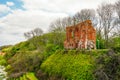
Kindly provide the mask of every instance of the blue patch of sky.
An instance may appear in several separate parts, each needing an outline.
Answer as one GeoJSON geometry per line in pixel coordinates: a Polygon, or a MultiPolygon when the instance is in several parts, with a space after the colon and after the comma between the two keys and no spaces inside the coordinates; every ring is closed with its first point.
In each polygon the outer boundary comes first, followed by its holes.
{"type": "Polygon", "coordinates": [[[10,13],[12,12],[4,12],[6,13],[1,13],[0,16],[0,18],[5,16],[10,13]]]}
{"type": "Polygon", "coordinates": [[[13,2],[14,4],[14,6],[9,7],[12,9],[23,9],[24,11],[24,8],[22,6],[23,4],[21,0],[0,0],[0,4],[6,4],[6,2],[13,2]]]}
{"type": "MultiPolygon", "coordinates": [[[[15,4],[13,6],[9,6],[12,10],[21,9],[21,10],[25,10],[22,6],[23,4],[21,0],[0,0],[0,4],[6,5],[7,2],[13,2],[15,4]]],[[[0,14],[0,18],[5,16],[9,14],[10,13],[12,13],[10,11],[5,13],[0,14]]]]}

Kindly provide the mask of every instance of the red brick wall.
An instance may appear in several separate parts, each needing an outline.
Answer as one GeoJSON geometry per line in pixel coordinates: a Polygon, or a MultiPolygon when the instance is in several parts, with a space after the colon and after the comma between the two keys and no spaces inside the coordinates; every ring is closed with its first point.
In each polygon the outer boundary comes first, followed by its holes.
{"type": "Polygon", "coordinates": [[[94,50],[96,47],[95,48],[96,40],[96,32],[93,26],[92,25],[91,21],[89,20],[87,20],[74,26],[66,27],[66,40],[64,42],[64,47],[67,49],[77,49],[75,48],[87,49],[89,45],[88,44],[88,43],[92,43],[91,46],[92,46],[94,42],[94,50]]]}

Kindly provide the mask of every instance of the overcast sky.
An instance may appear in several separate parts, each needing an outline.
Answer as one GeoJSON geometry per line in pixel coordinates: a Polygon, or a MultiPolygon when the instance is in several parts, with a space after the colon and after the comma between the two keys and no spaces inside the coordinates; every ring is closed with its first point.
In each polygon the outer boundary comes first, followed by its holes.
{"type": "Polygon", "coordinates": [[[98,6],[99,5],[104,2],[108,2],[113,3],[118,0],[0,0],[0,46],[5,45],[14,44],[25,40],[23,33],[31,30],[37,27],[39,27],[45,31],[46,32],[47,32],[49,24],[53,21],[58,18],[61,18],[74,15],[74,14],[82,9],[87,8],[91,8],[96,9],[98,6]]]}

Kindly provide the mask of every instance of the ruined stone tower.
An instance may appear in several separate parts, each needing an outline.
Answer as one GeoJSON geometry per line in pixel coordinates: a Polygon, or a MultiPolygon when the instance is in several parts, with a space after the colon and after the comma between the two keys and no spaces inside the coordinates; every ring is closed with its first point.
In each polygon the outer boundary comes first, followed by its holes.
{"type": "Polygon", "coordinates": [[[96,31],[92,25],[92,24],[91,20],[86,20],[86,21],[79,23],[73,26],[70,26],[66,27],[66,40],[64,42],[64,48],[67,49],[96,49],[96,31]]]}

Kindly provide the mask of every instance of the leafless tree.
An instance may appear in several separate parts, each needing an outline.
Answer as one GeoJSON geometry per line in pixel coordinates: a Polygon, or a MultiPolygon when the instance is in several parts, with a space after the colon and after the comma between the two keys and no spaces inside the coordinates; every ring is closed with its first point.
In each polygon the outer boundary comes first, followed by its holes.
{"type": "Polygon", "coordinates": [[[99,20],[99,25],[98,30],[100,34],[102,30],[103,31],[105,40],[106,42],[105,41],[105,46],[108,47],[109,34],[112,30],[114,28],[113,23],[114,22],[113,18],[114,12],[114,8],[112,4],[107,4],[106,3],[102,4],[102,5],[98,7],[97,11],[99,20]]]}
{"type": "Polygon", "coordinates": [[[73,19],[70,17],[66,17],[62,19],[60,19],[60,18],[52,22],[49,26],[49,31],[52,32],[65,32],[66,29],[64,29],[68,26],[74,25],[73,24],[73,19]]]}
{"type": "Polygon", "coordinates": [[[120,24],[116,29],[118,37],[120,37],[120,24]]]}
{"type": "Polygon", "coordinates": [[[43,34],[43,30],[39,28],[35,28],[33,31],[33,32],[35,36],[39,36],[43,34]]]}
{"type": "Polygon", "coordinates": [[[61,45],[63,45],[63,42],[65,38],[66,28],[68,26],[72,25],[73,21],[72,23],[73,19],[70,17],[64,17],[66,18],[58,19],[52,22],[49,26],[49,32],[53,32],[52,33],[54,36],[54,44],[61,45]]]}
{"type": "Polygon", "coordinates": [[[120,37],[120,19],[118,18],[116,18],[114,22],[114,26],[115,26],[114,30],[112,31],[113,37],[117,37],[116,36],[120,37]]]}
{"type": "Polygon", "coordinates": [[[66,17],[62,19],[58,19],[54,21],[50,24],[49,29],[51,31],[58,31],[56,32],[60,31],[64,32],[66,27],[69,26],[71,26],[80,22],[84,21],[85,20],[89,20],[87,19],[92,20],[96,19],[95,18],[95,11],[92,9],[84,9],[74,15],[73,17],[66,17]]]}
{"type": "Polygon", "coordinates": [[[62,22],[63,26],[66,26],[64,27],[68,26],[72,26],[74,23],[73,24],[74,20],[73,22],[73,17],[66,17],[62,19],[62,22]]]}
{"type": "Polygon", "coordinates": [[[28,38],[29,39],[33,37],[42,35],[43,34],[43,30],[39,28],[35,28],[35,29],[28,32],[24,33],[25,38],[28,38]]]}
{"type": "Polygon", "coordinates": [[[42,51],[43,50],[43,46],[40,44],[44,44],[43,43],[40,37],[37,36],[41,36],[43,34],[43,30],[39,28],[36,28],[28,32],[24,33],[25,38],[29,39],[29,41],[38,49],[36,50],[42,51]]]}
{"type": "Polygon", "coordinates": [[[118,0],[115,4],[115,8],[117,15],[117,17],[114,24],[116,29],[114,33],[118,36],[120,37],[120,0],[118,0]]]}
{"type": "Polygon", "coordinates": [[[29,32],[25,32],[27,33],[24,33],[25,38],[26,38],[30,39],[31,37],[31,33],[29,32]]]}
{"type": "Polygon", "coordinates": [[[49,25],[49,31],[52,32],[59,32],[63,31],[65,26],[62,25],[62,23],[61,19],[58,19],[54,21],[49,25]]]}
{"type": "Polygon", "coordinates": [[[119,18],[120,20],[120,0],[118,0],[115,4],[116,11],[119,18]]]}
{"type": "Polygon", "coordinates": [[[95,16],[95,10],[93,9],[82,9],[81,11],[76,13],[74,16],[76,20],[76,24],[77,23],[87,20],[94,20],[95,16]]]}

